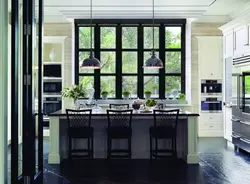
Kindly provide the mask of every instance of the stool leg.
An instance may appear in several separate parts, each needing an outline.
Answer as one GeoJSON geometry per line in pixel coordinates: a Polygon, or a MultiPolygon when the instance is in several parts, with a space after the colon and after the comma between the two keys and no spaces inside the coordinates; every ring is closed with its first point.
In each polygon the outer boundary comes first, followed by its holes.
{"type": "Polygon", "coordinates": [[[128,140],[129,154],[129,155],[130,160],[132,156],[131,145],[131,138],[130,136],[128,140]]]}
{"type": "Polygon", "coordinates": [[[175,136],[174,143],[175,156],[177,159],[177,140],[175,136]]]}
{"type": "Polygon", "coordinates": [[[88,146],[87,150],[88,148],[88,157],[90,160],[91,156],[91,151],[90,142],[90,138],[89,136],[87,140],[88,140],[87,146],[88,146]]]}
{"type": "Polygon", "coordinates": [[[110,151],[111,147],[110,142],[110,138],[108,136],[107,141],[107,159],[110,159],[110,151]]]}
{"type": "Polygon", "coordinates": [[[70,137],[69,136],[68,142],[69,140],[68,145],[68,159],[71,160],[72,158],[71,152],[72,148],[72,141],[70,137]]]}
{"type": "MultiPolygon", "coordinates": [[[[158,157],[158,138],[155,138],[155,153],[158,157]]],[[[156,158],[157,158],[157,157],[156,156],[156,158]]]]}
{"type": "Polygon", "coordinates": [[[150,132],[150,160],[152,160],[152,137],[150,132]]]}
{"type": "Polygon", "coordinates": [[[91,157],[93,160],[94,148],[94,136],[92,136],[91,139],[91,157]]]}

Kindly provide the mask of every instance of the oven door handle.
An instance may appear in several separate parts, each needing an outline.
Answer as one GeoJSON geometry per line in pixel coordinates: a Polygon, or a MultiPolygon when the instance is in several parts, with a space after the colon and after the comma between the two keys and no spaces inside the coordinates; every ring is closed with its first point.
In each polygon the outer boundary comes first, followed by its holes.
{"type": "Polygon", "coordinates": [[[217,103],[215,104],[220,103],[222,102],[214,101],[215,102],[208,101],[204,101],[204,103],[217,103]]]}
{"type": "Polygon", "coordinates": [[[59,103],[59,101],[43,101],[43,103],[51,103],[56,104],[54,103],[59,103]]]}

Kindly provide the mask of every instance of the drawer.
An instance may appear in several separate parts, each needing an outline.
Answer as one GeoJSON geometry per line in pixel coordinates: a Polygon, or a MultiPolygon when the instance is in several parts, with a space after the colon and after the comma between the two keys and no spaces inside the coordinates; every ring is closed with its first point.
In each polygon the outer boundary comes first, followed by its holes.
{"type": "Polygon", "coordinates": [[[200,117],[200,122],[221,122],[222,124],[222,115],[221,114],[217,115],[219,114],[213,115],[203,115],[203,113],[200,117]]]}
{"type": "Polygon", "coordinates": [[[212,122],[210,123],[200,123],[200,129],[203,130],[222,130],[223,128],[223,127],[222,123],[218,122],[212,122]]]}

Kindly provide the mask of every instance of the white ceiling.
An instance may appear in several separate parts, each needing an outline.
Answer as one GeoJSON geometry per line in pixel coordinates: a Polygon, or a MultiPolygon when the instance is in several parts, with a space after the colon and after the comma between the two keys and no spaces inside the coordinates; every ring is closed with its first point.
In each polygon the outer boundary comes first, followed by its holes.
{"type": "MultiPolygon", "coordinates": [[[[249,4],[250,0],[154,0],[155,8],[155,18],[190,18],[195,19],[200,22],[225,22],[229,21],[248,4],[249,4]]],[[[152,0],[92,0],[93,8],[93,18],[152,18],[152,0]]],[[[75,18],[82,19],[90,17],[90,0],[44,0],[45,7],[44,8],[45,22],[65,22],[70,21],[75,18]]]]}

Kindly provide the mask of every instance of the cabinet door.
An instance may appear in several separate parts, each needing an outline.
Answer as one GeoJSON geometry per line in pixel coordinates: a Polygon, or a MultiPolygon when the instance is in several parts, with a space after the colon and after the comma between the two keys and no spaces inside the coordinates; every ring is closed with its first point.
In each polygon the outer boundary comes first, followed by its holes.
{"type": "Polygon", "coordinates": [[[224,36],[224,54],[225,58],[230,57],[234,56],[233,55],[234,46],[233,31],[229,33],[224,36]]]}
{"type": "Polygon", "coordinates": [[[234,30],[234,57],[237,57],[244,56],[245,52],[247,52],[248,42],[248,30],[247,26],[243,26],[241,27],[240,27],[234,30]]]}
{"type": "Polygon", "coordinates": [[[199,46],[199,59],[200,69],[199,67],[200,73],[200,79],[222,79],[223,72],[222,68],[223,54],[222,37],[216,36],[206,36],[202,37],[202,36],[198,38],[199,46]]]}

